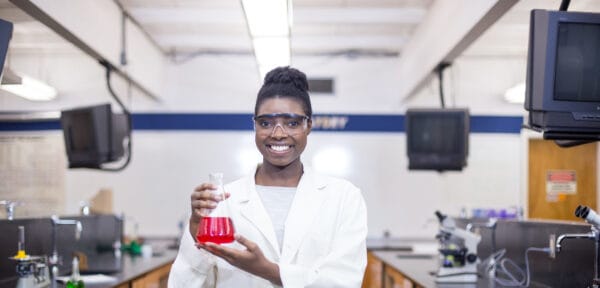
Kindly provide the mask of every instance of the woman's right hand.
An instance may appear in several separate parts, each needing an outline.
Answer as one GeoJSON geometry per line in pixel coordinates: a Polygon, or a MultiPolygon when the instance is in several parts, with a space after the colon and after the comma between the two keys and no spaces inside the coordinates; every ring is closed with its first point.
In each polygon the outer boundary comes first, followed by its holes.
{"type": "MultiPolygon", "coordinates": [[[[215,185],[208,183],[204,183],[197,187],[191,195],[191,205],[190,230],[193,239],[195,239],[198,226],[202,218],[208,216],[211,210],[216,208],[219,201],[225,200],[219,195],[215,195],[213,191],[217,188],[215,185]]],[[[228,198],[229,197],[229,193],[225,192],[225,197],[228,198]]]]}

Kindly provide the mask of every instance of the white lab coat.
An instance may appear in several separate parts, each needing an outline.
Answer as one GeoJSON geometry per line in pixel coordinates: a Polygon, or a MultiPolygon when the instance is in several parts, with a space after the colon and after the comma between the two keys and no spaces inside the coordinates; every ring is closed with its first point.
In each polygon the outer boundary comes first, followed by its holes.
{"type": "MultiPolygon", "coordinates": [[[[279,265],[281,279],[284,287],[288,288],[305,287],[360,287],[366,265],[366,254],[367,216],[365,203],[359,189],[347,181],[318,174],[306,169],[299,184],[285,224],[285,231],[281,253],[272,223],[256,191],[254,177],[246,177],[224,186],[226,191],[231,193],[229,201],[231,216],[237,233],[256,243],[261,249],[265,257],[279,265]]],[[[225,261],[205,251],[194,246],[194,240],[186,228],[178,255],[171,269],[168,287],[277,287],[268,281],[240,270],[230,265],[225,261]]],[[[239,249],[246,249],[237,242],[231,245],[239,249]]]]}

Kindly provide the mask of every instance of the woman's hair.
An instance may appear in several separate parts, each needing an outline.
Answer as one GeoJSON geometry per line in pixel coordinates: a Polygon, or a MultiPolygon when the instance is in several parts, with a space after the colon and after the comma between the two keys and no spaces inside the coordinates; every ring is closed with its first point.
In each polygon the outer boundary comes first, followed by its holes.
{"type": "Polygon", "coordinates": [[[291,98],[297,100],[302,104],[304,112],[308,117],[312,117],[312,108],[310,98],[308,92],[308,83],[306,75],[297,69],[287,66],[283,67],[277,67],[266,74],[263,85],[259,91],[257,96],[255,108],[255,116],[258,112],[259,107],[266,99],[277,98],[291,98]]]}

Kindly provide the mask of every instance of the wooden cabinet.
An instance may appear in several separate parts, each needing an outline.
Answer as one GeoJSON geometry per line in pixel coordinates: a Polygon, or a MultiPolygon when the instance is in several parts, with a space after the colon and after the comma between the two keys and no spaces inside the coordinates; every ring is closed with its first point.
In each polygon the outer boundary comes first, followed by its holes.
{"type": "Polygon", "coordinates": [[[393,268],[389,266],[385,266],[384,271],[384,288],[412,288],[415,286],[411,280],[407,278],[401,273],[393,268]]]}
{"type": "Polygon", "coordinates": [[[127,283],[123,283],[117,286],[114,287],[116,288],[130,288],[130,284],[128,281],[127,283]]]}
{"type": "Polygon", "coordinates": [[[170,270],[172,264],[167,264],[144,275],[136,279],[131,282],[131,288],[167,288],[167,283],[170,270]]]}
{"type": "Polygon", "coordinates": [[[367,265],[362,284],[362,288],[382,288],[383,264],[384,263],[370,252],[368,252],[367,257],[367,265]]]}
{"type": "Polygon", "coordinates": [[[401,272],[386,263],[370,252],[367,254],[367,266],[363,280],[362,288],[423,288],[401,272]]]}

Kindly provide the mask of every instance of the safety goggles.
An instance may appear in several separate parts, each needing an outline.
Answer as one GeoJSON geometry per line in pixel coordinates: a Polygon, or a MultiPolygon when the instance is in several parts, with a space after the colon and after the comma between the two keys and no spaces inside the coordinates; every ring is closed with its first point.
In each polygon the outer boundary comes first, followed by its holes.
{"type": "Polygon", "coordinates": [[[305,115],[296,114],[292,113],[274,113],[272,114],[264,114],[253,117],[254,123],[254,128],[256,132],[264,135],[267,134],[271,134],[275,131],[275,127],[280,126],[285,133],[289,135],[296,135],[306,130],[308,126],[309,117],[305,115]]]}

